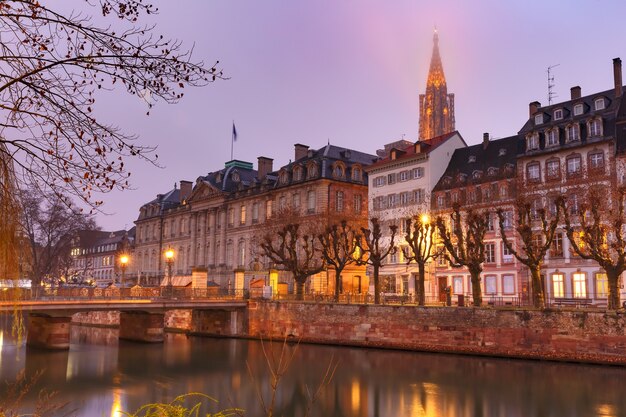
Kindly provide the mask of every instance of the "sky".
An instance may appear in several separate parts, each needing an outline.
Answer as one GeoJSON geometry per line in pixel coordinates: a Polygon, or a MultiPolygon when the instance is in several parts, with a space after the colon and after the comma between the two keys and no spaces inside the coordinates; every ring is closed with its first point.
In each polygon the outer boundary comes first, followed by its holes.
{"type": "Polygon", "coordinates": [[[196,89],[187,89],[183,101],[175,105],[159,104],[146,116],[145,103],[119,89],[99,98],[97,111],[101,118],[139,136],[142,144],[158,146],[159,168],[140,161],[130,161],[133,189],[103,195],[105,213],[98,214],[97,222],[105,231],[132,227],[141,205],[170,190],[181,180],[195,181],[199,176],[221,169],[230,158],[232,123],[239,133],[234,146],[234,158],[255,163],[259,155],[274,158],[274,169],[293,160],[295,142],[319,148],[328,143],[371,153],[400,138],[416,141],[418,132],[418,95],[424,92],[431,53],[434,27],[438,29],[441,54],[449,92],[455,94],[456,127],[469,145],[481,142],[483,131],[500,138],[516,134],[528,117],[528,103],[536,100],[547,105],[547,68],[553,65],[555,102],[568,100],[571,86],[581,85],[583,95],[613,88],[612,58],[621,57],[626,61],[626,25],[622,24],[626,9],[624,0],[536,0],[514,1],[492,0],[314,0],[192,0],[183,1],[153,0],[161,12],[141,22],[156,25],[156,32],[180,40],[194,51],[194,57],[211,65],[218,59],[227,79],[196,89]]]}

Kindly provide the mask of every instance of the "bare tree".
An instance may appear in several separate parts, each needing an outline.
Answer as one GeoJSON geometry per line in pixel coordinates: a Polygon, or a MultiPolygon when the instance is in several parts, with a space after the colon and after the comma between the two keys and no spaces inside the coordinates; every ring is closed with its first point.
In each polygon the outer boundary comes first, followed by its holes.
{"type": "Polygon", "coordinates": [[[396,249],[394,245],[397,228],[396,224],[389,226],[390,232],[388,242],[383,233],[383,229],[379,218],[370,218],[371,228],[361,227],[362,237],[358,244],[362,254],[362,258],[361,263],[373,266],[374,292],[374,300],[375,304],[380,304],[380,291],[381,293],[379,272],[386,258],[391,254],[395,253],[396,249]]]}
{"type": "Polygon", "coordinates": [[[304,292],[304,287],[309,276],[314,275],[324,270],[326,266],[323,259],[321,246],[317,237],[318,233],[319,222],[312,218],[305,218],[286,210],[278,214],[277,219],[274,223],[270,224],[260,243],[262,253],[272,262],[292,274],[296,285],[296,299],[302,300],[304,292]]]}
{"type": "Polygon", "coordinates": [[[361,236],[349,220],[343,219],[338,223],[334,223],[326,226],[323,232],[318,237],[321,244],[321,253],[327,265],[331,265],[335,271],[335,301],[338,301],[342,283],[341,275],[346,266],[357,263],[360,257],[361,253],[358,243],[361,238],[361,236]]]}
{"type": "Polygon", "coordinates": [[[614,191],[610,191],[607,187],[594,184],[593,186],[589,186],[583,201],[578,211],[580,214],[574,217],[564,202],[562,202],[565,224],[565,230],[573,252],[582,258],[594,260],[599,264],[606,273],[608,285],[608,308],[612,310],[620,309],[619,277],[626,269],[626,246],[624,205],[626,201],[626,189],[618,186],[614,191]]]}
{"type": "Polygon", "coordinates": [[[418,275],[413,277],[417,303],[421,306],[425,305],[425,270],[428,262],[437,258],[441,254],[435,248],[435,237],[436,225],[433,223],[428,215],[424,213],[420,215],[416,215],[406,221],[406,232],[405,239],[408,245],[409,249],[405,255],[408,264],[415,262],[418,266],[418,275]]]}
{"type": "Polygon", "coordinates": [[[88,230],[96,228],[94,220],[89,216],[73,211],[53,195],[43,196],[37,194],[35,190],[30,189],[23,192],[21,198],[23,212],[21,226],[28,239],[30,245],[31,273],[32,284],[35,288],[40,285],[44,279],[58,280],[71,262],[70,255],[72,241],[81,230],[88,230]]]}
{"type": "Polygon", "coordinates": [[[484,237],[488,227],[488,212],[479,212],[469,209],[462,216],[460,205],[455,203],[450,217],[451,225],[450,230],[446,227],[446,223],[441,216],[437,217],[436,223],[441,241],[446,249],[442,254],[453,267],[468,267],[472,286],[473,306],[478,307],[482,306],[482,293],[480,284],[481,280],[482,266],[485,260],[484,237]]]}
{"type": "Polygon", "coordinates": [[[140,0],[104,0],[82,3],[101,12],[104,18],[113,18],[114,26],[98,26],[91,17],[79,12],[64,13],[43,2],[27,0],[5,0],[0,3],[0,58],[2,62],[0,74],[0,148],[0,159],[13,161],[17,175],[29,177],[31,183],[45,184],[68,204],[72,195],[94,207],[102,204],[92,193],[128,188],[127,157],[138,157],[153,162],[157,158],[153,148],[134,144],[135,137],[95,117],[97,91],[119,87],[145,101],[149,110],[156,102],[176,103],[182,98],[185,86],[200,86],[224,77],[215,65],[206,69],[203,63],[192,61],[191,50],[185,50],[180,42],[167,39],[154,33],[154,26],[135,26],[144,16],[158,12],[155,7],[140,0]]]}
{"type": "Polygon", "coordinates": [[[523,198],[518,198],[514,206],[516,220],[514,228],[520,239],[521,246],[518,250],[507,235],[506,230],[512,228],[507,223],[511,221],[502,209],[497,210],[499,222],[500,235],[507,250],[511,253],[523,264],[529,268],[531,279],[533,306],[537,308],[545,308],[544,286],[541,277],[541,267],[547,252],[551,246],[559,223],[561,206],[560,197],[552,203],[554,209],[549,216],[544,207],[533,207],[533,203],[523,198]]]}

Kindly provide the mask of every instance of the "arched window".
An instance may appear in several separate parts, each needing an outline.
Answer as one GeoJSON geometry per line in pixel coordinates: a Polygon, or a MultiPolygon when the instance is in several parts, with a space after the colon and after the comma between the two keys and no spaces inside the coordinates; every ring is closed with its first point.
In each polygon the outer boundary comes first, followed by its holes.
{"type": "Polygon", "coordinates": [[[318,175],[317,172],[317,166],[314,162],[307,167],[307,177],[310,178],[314,178],[318,175]]]}

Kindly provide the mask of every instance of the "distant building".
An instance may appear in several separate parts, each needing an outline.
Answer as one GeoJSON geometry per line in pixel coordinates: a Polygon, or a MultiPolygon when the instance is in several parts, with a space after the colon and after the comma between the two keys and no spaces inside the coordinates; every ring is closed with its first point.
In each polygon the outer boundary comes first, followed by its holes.
{"type": "MultiPolygon", "coordinates": [[[[329,144],[315,151],[305,145],[295,144],[294,161],[274,171],[272,158],[259,157],[257,170],[253,169],[252,163],[235,160],[227,162],[224,168],[198,178],[193,186],[191,182],[181,181],[181,189],[173,189],[141,207],[139,217],[136,222],[137,236],[134,265],[137,273],[163,284],[167,268],[162,254],[170,247],[175,253],[173,275],[179,286],[192,280],[195,273],[225,288],[248,289],[250,281],[262,279],[269,283],[269,271],[273,266],[262,255],[259,245],[261,237],[267,229],[267,222],[288,206],[303,216],[322,214],[348,215],[365,220],[367,215],[367,176],[364,169],[375,160],[376,156],[329,144]]],[[[342,291],[366,292],[368,287],[364,266],[344,270],[342,291]]],[[[334,290],[333,273],[324,272],[310,278],[306,288],[310,292],[329,292],[334,290]]],[[[286,272],[279,272],[280,280],[291,281],[286,272]]]]}
{"type": "Polygon", "coordinates": [[[394,243],[400,250],[389,256],[381,273],[382,291],[386,293],[414,294],[413,275],[417,275],[417,266],[407,265],[402,252],[408,249],[405,239],[405,220],[420,213],[428,213],[430,209],[431,192],[446,169],[455,149],[466,147],[465,141],[457,131],[440,136],[415,142],[401,141],[390,143],[377,153],[383,158],[366,168],[368,180],[369,217],[381,220],[384,226],[384,231],[387,235],[386,242],[390,239],[389,225],[394,224],[399,227],[394,243]]]}
{"type": "Polygon", "coordinates": [[[447,85],[439,50],[439,38],[436,30],[433,37],[433,49],[427,81],[425,94],[419,94],[419,139],[422,140],[433,138],[455,131],[455,117],[454,94],[449,94],[447,90],[447,85]]]}

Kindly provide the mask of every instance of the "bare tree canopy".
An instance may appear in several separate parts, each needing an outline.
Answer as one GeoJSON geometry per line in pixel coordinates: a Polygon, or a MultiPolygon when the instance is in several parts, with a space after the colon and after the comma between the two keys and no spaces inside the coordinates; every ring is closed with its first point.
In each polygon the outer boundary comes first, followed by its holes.
{"type": "Polygon", "coordinates": [[[406,221],[406,230],[405,239],[408,245],[409,250],[404,254],[408,264],[415,262],[418,266],[418,275],[413,277],[417,303],[422,306],[425,305],[425,272],[426,264],[440,255],[439,251],[435,250],[435,237],[436,225],[426,213],[414,215],[406,221]]]}
{"type": "Polygon", "coordinates": [[[156,102],[176,103],[182,98],[185,86],[201,86],[223,77],[216,65],[206,68],[202,62],[193,62],[190,50],[184,49],[181,43],[155,34],[153,26],[135,26],[143,16],[156,13],[158,9],[140,0],[100,0],[95,4],[84,2],[115,22],[115,26],[99,26],[87,15],[77,12],[64,14],[54,8],[57,4],[26,0],[5,0],[0,3],[0,144],[0,159],[13,160],[17,176],[26,176],[31,183],[47,184],[57,196],[65,196],[65,191],[94,207],[101,204],[94,194],[128,187],[129,173],[125,164],[126,157],[138,157],[153,162],[157,158],[153,148],[133,143],[135,137],[106,122],[95,117],[97,90],[112,90],[118,87],[145,100],[149,109],[156,102]]]}
{"type": "Polygon", "coordinates": [[[389,225],[390,235],[384,235],[381,221],[377,218],[370,218],[371,228],[361,227],[362,237],[359,241],[359,245],[362,255],[361,263],[371,265],[373,269],[374,289],[374,298],[375,304],[380,304],[380,293],[381,293],[379,272],[384,263],[385,259],[391,254],[396,253],[396,247],[394,246],[397,229],[396,225],[389,225]]]}

